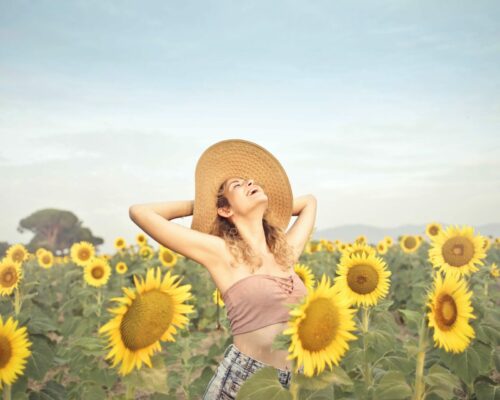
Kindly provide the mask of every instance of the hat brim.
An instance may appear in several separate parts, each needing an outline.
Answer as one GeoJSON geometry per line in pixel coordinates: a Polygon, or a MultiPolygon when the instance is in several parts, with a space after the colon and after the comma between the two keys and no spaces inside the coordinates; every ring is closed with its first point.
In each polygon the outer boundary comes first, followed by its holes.
{"type": "Polygon", "coordinates": [[[293,196],[291,186],[287,175],[281,163],[267,150],[258,144],[241,139],[227,139],[214,144],[204,151],[197,162],[195,173],[195,196],[191,228],[205,233],[209,233],[217,216],[216,197],[221,184],[231,177],[253,178],[258,185],[262,187],[268,198],[268,208],[265,214],[267,220],[273,225],[285,230],[291,219],[293,207],[293,196]]]}

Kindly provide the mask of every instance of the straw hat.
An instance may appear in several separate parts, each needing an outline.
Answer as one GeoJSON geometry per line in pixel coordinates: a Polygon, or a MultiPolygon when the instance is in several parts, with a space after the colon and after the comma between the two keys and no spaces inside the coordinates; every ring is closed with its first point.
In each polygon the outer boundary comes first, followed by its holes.
{"type": "Polygon", "coordinates": [[[217,217],[216,201],[218,189],[223,182],[232,177],[240,177],[246,179],[252,178],[264,191],[268,198],[268,208],[264,215],[271,224],[286,230],[292,216],[293,204],[293,196],[288,176],[279,161],[268,151],[256,143],[240,139],[228,139],[213,144],[203,152],[197,163],[195,173],[195,196],[191,228],[209,234],[213,223],[217,217]]]}

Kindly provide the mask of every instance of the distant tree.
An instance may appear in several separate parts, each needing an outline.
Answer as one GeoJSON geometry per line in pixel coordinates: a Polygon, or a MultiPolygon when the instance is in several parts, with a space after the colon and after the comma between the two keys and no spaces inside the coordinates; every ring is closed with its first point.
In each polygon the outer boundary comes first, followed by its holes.
{"type": "Polygon", "coordinates": [[[39,248],[42,247],[58,255],[67,253],[74,242],[87,241],[96,246],[103,244],[104,240],[99,237],[94,237],[90,229],[82,227],[82,223],[75,214],[69,211],[54,209],[44,209],[35,212],[29,216],[21,220],[17,229],[22,234],[26,229],[33,232],[34,236],[26,246],[29,251],[33,253],[39,248]]]}

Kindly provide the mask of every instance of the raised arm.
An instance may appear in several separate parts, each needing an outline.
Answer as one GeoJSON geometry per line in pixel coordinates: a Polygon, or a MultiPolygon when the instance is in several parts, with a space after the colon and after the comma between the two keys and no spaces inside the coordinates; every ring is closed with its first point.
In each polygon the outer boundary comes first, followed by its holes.
{"type": "Polygon", "coordinates": [[[193,260],[198,263],[208,268],[217,267],[223,264],[225,260],[224,258],[225,244],[222,238],[194,230],[180,225],[170,221],[172,219],[192,215],[194,202],[195,201],[189,200],[183,201],[174,201],[149,203],[132,205],[129,209],[129,215],[133,222],[152,238],[162,245],[193,260]]]}
{"type": "Polygon", "coordinates": [[[296,259],[302,254],[304,248],[308,241],[314,227],[316,219],[317,201],[313,195],[310,194],[294,198],[292,216],[298,216],[291,228],[286,232],[287,241],[295,250],[296,259]]]}
{"type": "Polygon", "coordinates": [[[130,208],[131,211],[133,208],[144,207],[169,220],[173,219],[192,215],[194,206],[194,200],[181,200],[179,201],[157,202],[141,204],[133,205],[130,208]]]}

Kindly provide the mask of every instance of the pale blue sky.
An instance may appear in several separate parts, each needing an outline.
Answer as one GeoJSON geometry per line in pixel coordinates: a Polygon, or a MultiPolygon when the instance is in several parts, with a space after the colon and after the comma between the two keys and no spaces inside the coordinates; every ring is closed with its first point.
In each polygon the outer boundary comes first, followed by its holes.
{"type": "MultiPolygon", "coordinates": [[[[295,196],[312,192],[318,199],[317,230],[355,222],[390,227],[408,223],[423,224],[432,220],[475,225],[500,221],[500,24],[500,6],[494,2],[379,1],[375,2],[287,1],[266,2],[78,1],[0,1],[0,184],[2,188],[0,240],[28,242],[30,235],[16,233],[17,221],[40,208],[55,207],[74,211],[93,232],[108,241],[102,249],[110,251],[114,237],[122,234],[131,241],[139,230],[128,218],[128,206],[135,203],[194,198],[194,165],[205,148],[221,139],[236,138],[251,140],[267,148],[281,161],[289,176],[295,196]]],[[[178,221],[188,227],[190,217],[178,221]]]]}

